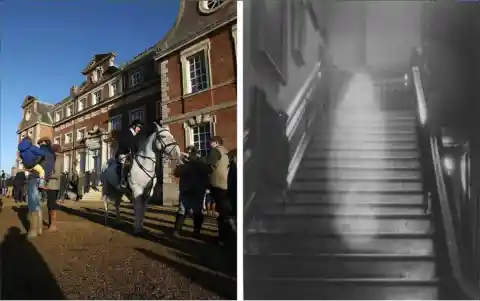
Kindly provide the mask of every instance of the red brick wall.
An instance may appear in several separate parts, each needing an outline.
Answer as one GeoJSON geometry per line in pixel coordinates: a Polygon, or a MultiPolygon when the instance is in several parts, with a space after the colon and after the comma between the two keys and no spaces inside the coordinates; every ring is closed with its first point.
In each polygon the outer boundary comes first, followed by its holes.
{"type": "MultiPolygon", "coordinates": [[[[168,57],[168,94],[171,102],[168,105],[168,118],[206,108],[223,103],[236,101],[236,60],[234,46],[234,41],[231,34],[232,23],[214,32],[209,35],[211,51],[210,50],[211,84],[212,84],[210,89],[192,95],[182,96],[182,74],[180,56],[180,51],[173,54],[168,57]]],[[[236,122],[236,107],[229,107],[220,109],[207,114],[215,116],[216,121],[214,134],[222,137],[227,149],[233,149],[237,147],[236,122]]],[[[186,138],[183,124],[186,119],[182,119],[168,124],[172,133],[176,138],[182,151],[186,147],[185,142],[186,138]]],[[[196,42],[186,46],[184,49],[192,46],[200,41],[196,42]]]]}

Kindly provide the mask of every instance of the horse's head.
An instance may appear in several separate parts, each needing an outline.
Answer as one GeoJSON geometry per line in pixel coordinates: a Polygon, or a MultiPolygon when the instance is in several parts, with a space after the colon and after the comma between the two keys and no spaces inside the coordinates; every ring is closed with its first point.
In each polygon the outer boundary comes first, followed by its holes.
{"type": "Polygon", "coordinates": [[[183,162],[182,161],[182,154],[178,145],[174,137],[171,133],[167,128],[163,127],[157,123],[153,123],[155,124],[155,137],[154,146],[155,150],[170,158],[175,160],[179,163],[183,162]]]}

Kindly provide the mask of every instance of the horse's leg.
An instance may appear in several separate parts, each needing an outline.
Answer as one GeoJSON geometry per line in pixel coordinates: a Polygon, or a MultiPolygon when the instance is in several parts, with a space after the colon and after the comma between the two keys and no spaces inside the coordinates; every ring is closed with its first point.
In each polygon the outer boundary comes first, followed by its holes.
{"type": "Polygon", "coordinates": [[[120,203],[123,196],[122,194],[119,194],[117,198],[115,200],[116,219],[116,222],[119,223],[120,221],[120,203]]]}
{"type": "Polygon", "coordinates": [[[139,219],[140,227],[142,230],[143,232],[144,226],[144,220],[146,211],[148,204],[148,198],[147,200],[143,200],[139,202],[141,203],[140,210],[140,215],[139,219]]]}
{"type": "Polygon", "coordinates": [[[108,221],[108,197],[104,196],[103,195],[104,211],[105,225],[107,225],[108,221]]]}
{"type": "Polygon", "coordinates": [[[137,196],[133,198],[134,214],[134,232],[135,234],[139,234],[143,231],[140,218],[142,210],[142,200],[141,196],[137,196]]]}

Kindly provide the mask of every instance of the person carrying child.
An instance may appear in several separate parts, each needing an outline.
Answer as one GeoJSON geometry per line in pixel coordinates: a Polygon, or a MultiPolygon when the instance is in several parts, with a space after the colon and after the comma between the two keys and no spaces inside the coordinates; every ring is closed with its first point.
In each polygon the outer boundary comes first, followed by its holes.
{"type": "Polygon", "coordinates": [[[33,170],[37,172],[39,176],[40,180],[39,184],[39,188],[45,188],[46,182],[46,175],[45,170],[41,165],[42,161],[50,155],[48,150],[34,145],[31,138],[27,136],[20,141],[18,148],[19,154],[25,169],[29,170],[33,170]]]}

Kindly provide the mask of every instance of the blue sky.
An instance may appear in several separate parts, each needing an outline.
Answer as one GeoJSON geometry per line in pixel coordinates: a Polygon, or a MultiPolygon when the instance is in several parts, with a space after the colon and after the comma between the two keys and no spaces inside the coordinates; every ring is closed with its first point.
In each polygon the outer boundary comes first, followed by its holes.
{"type": "Polygon", "coordinates": [[[153,45],[165,35],[172,26],[178,12],[179,0],[2,0],[0,4],[0,121],[0,168],[8,172],[14,164],[16,153],[16,129],[22,117],[21,104],[26,95],[33,95],[46,102],[55,103],[67,96],[72,85],[81,83],[84,79],[81,72],[95,53],[117,52],[116,63],[120,64],[153,45]]]}

